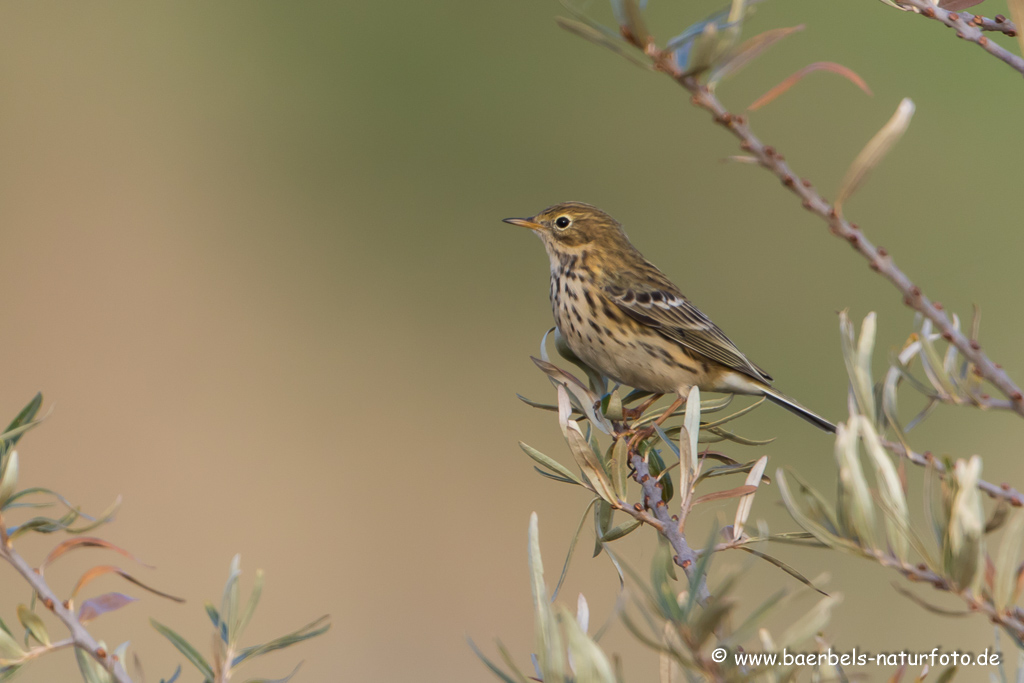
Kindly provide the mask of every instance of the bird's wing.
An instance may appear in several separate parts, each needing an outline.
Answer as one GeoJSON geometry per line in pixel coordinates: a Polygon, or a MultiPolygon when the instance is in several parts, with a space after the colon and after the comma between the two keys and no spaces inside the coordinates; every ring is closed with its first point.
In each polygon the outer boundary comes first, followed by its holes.
{"type": "Polygon", "coordinates": [[[672,283],[659,273],[656,280],[648,276],[642,284],[635,278],[630,278],[629,283],[613,284],[604,287],[604,294],[635,321],[654,329],[664,336],[706,357],[762,382],[769,383],[773,378],[746,358],[717,325],[685,298],[672,283]]]}

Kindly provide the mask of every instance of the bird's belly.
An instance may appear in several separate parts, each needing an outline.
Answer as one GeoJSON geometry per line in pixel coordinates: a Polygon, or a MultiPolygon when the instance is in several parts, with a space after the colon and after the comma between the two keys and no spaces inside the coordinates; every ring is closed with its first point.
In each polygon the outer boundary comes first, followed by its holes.
{"type": "Polygon", "coordinates": [[[692,385],[705,386],[714,372],[713,363],[692,357],[679,345],[612,308],[605,309],[600,300],[591,307],[583,297],[562,296],[552,303],[559,331],[574,353],[583,361],[612,380],[637,389],[659,393],[687,392],[692,385]]]}
{"type": "Polygon", "coordinates": [[[657,393],[687,392],[690,386],[700,383],[699,373],[666,360],[653,352],[625,343],[617,343],[617,339],[610,344],[594,346],[587,344],[580,344],[578,336],[574,341],[570,336],[570,348],[586,363],[611,379],[627,386],[657,393]]]}

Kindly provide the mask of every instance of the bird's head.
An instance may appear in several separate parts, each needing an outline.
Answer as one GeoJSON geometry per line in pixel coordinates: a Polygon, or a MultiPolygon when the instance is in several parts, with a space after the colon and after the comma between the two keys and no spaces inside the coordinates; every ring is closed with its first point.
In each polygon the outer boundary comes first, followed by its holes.
{"type": "Polygon", "coordinates": [[[534,231],[544,242],[549,251],[559,253],[571,252],[589,245],[599,248],[612,249],[628,243],[619,223],[609,215],[594,206],[579,202],[566,202],[551,207],[530,218],[507,218],[504,222],[528,228],[534,231]]]}

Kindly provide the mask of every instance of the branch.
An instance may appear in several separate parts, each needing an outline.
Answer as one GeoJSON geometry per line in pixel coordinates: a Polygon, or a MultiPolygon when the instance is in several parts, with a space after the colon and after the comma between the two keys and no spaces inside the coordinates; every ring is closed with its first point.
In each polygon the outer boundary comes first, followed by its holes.
{"type": "MultiPolygon", "coordinates": [[[[99,662],[112,676],[117,683],[132,683],[124,668],[111,653],[102,648],[75,616],[56,595],[37,571],[5,540],[0,546],[0,557],[10,563],[14,568],[31,586],[38,595],[42,603],[60,619],[69,630],[74,646],[83,650],[99,662]]],[[[3,528],[3,522],[0,518],[0,528],[3,528]]]]}
{"type": "MultiPolygon", "coordinates": [[[[770,146],[763,144],[750,128],[744,116],[731,114],[712,92],[693,76],[683,74],[676,66],[671,54],[650,45],[646,50],[657,70],[667,73],[679,84],[692,94],[692,104],[710,112],[716,121],[740,140],[740,147],[760,165],[778,177],[787,188],[801,199],[804,208],[825,220],[831,233],[846,241],[868,261],[871,268],[888,279],[904,296],[904,303],[929,319],[946,340],[953,344],[974,365],[976,373],[996,386],[1011,402],[1010,408],[1024,418],[1024,394],[1005,372],[984,353],[976,340],[970,339],[955,326],[940,304],[932,301],[896,265],[886,250],[871,243],[856,226],[838,214],[834,207],[817,192],[809,181],[800,178],[790,169],[783,156],[770,146]]],[[[1020,62],[1024,74],[1024,60],[1020,62]]]]}
{"type": "MultiPolygon", "coordinates": [[[[941,476],[946,474],[946,467],[929,452],[922,454],[906,448],[903,444],[882,440],[883,447],[895,454],[906,459],[915,464],[921,466],[931,465],[941,476]]],[[[977,487],[992,498],[1004,500],[1014,507],[1024,507],[1024,495],[1006,483],[999,485],[980,479],[977,487]]]]}
{"type": "MultiPolygon", "coordinates": [[[[662,484],[650,472],[648,464],[638,452],[634,451],[630,456],[630,461],[635,471],[635,477],[642,487],[644,495],[644,503],[640,510],[625,508],[624,510],[642,521],[649,521],[633,513],[642,513],[644,508],[650,509],[659,525],[653,524],[672,546],[675,552],[674,562],[682,568],[692,583],[693,573],[699,555],[688,544],[684,535],[680,530],[678,521],[669,513],[667,504],[662,500],[662,484]]],[[[698,599],[701,604],[705,603],[709,595],[705,579],[701,576],[698,591],[698,599]]]]}
{"type": "Polygon", "coordinates": [[[20,666],[29,661],[58,650],[74,646],[75,644],[72,638],[54,642],[47,646],[37,646],[27,651],[23,657],[15,662],[8,663],[7,666],[13,664],[20,666]]]}
{"type": "Polygon", "coordinates": [[[1000,611],[992,604],[984,599],[980,599],[969,592],[962,592],[948,580],[930,570],[923,564],[914,566],[901,562],[890,556],[881,554],[875,554],[875,559],[882,565],[896,570],[912,582],[918,582],[930,584],[935,588],[961,597],[972,611],[983,613],[993,622],[1016,636],[1018,640],[1024,638],[1024,624],[1021,620],[1017,610],[1000,611]]]}
{"type": "Polygon", "coordinates": [[[973,15],[968,23],[972,23],[983,31],[989,31],[1000,32],[1008,36],[1013,37],[1017,36],[1017,30],[1015,25],[1012,21],[1008,21],[1003,15],[1000,14],[991,19],[980,15],[973,15]]]}
{"type": "Polygon", "coordinates": [[[1024,58],[1012,53],[983,35],[984,31],[1000,31],[1009,35],[1016,35],[1016,28],[1012,22],[994,20],[990,20],[964,12],[964,13],[951,12],[935,5],[929,0],[897,0],[899,5],[910,8],[918,14],[940,22],[949,27],[957,30],[956,36],[976,44],[1024,75],[1024,58]]]}

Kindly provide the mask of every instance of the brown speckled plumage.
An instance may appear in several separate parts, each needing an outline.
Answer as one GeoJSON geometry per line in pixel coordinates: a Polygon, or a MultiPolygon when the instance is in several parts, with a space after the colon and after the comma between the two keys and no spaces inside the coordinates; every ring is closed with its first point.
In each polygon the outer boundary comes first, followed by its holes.
{"type": "Polygon", "coordinates": [[[542,239],[550,260],[550,297],[557,328],[575,354],[606,376],[625,385],[657,393],[677,393],[685,397],[694,384],[704,391],[763,395],[823,429],[834,431],[833,425],[769,386],[773,378],[750,361],[706,315],[696,308],[668,278],[632,246],[618,222],[595,207],[580,202],[568,202],[551,207],[529,219],[505,219],[511,223],[531,228],[542,239]]]}

